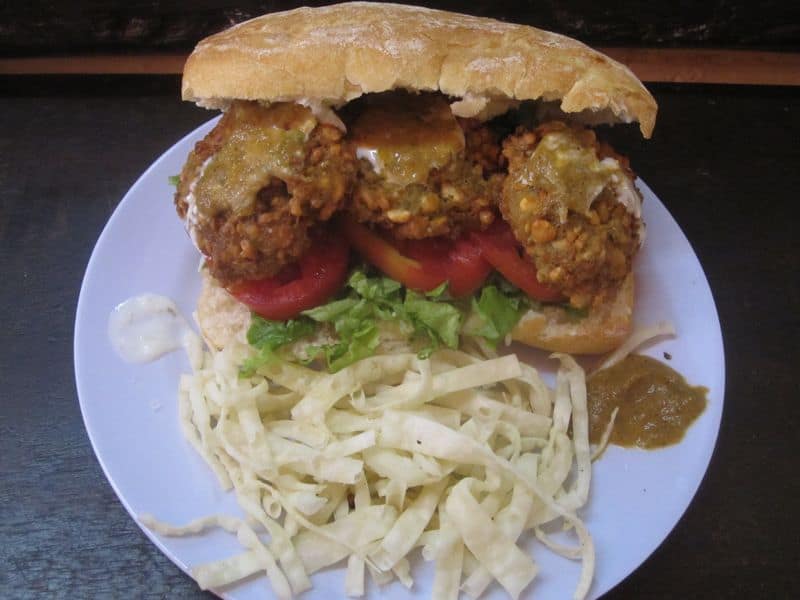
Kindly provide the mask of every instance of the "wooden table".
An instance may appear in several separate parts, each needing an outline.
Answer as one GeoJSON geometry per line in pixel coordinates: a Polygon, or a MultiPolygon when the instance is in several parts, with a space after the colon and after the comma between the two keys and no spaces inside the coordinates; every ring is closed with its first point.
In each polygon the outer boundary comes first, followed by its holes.
{"type": "MultiPolygon", "coordinates": [[[[194,584],[150,543],[126,513],[99,469],[83,426],[74,385],[72,346],[74,314],[82,276],[95,240],[123,194],[153,159],[211,114],[179,101],[179,78],[172,76],[83,77],[0,77],[0,314],[5,318],[0,337],[0,598],[190,598],[202,596],[194,584]]],[[[798,596],[797,559],[800,554],[798,508],[797,444],[800,415],[798,335],[800,331],[800,257],[798,206],[800,202],[800,88],[681,85],[653,85],[661,109],[654,139],[645,143],[633,129],[613,132],[613,141],[665,203],[690,240],[705,269],[718,305],[725,341],[728,378],[723,420],[715,456],[693,504],[664,544],[607,598],[781,598],[798,596]]]]}

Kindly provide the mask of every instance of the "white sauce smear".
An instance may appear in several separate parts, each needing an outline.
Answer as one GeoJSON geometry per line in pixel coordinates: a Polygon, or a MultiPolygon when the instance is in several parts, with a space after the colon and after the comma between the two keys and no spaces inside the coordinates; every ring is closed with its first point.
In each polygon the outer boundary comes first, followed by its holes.
{"type": "Polygon", "coordinates": [[[188,207],[185,222],[186,229],[195,246],[199,248],[196,236],[196,228],[199,222],[199,214],[196,202],[195,190],[198,183],[203,176],[207,168],[214,158],[214,154],[205,160],[200,169],[196,177],[191,181],[188,192],[185,198],[188,207]]]}
{"type": "Polygon", "coordinates": [[[152,361],[168,353],[184,347],[192,363],[202,356],[202,342],[197,334],[191,329],[173,301],[165,296],[147,293],[129,299],[118,305],[111,313],[108,323],[108,333],[110,341],[116,352],[123,360],[133,363],[143,363],[152,361]]]}
{"type": "Polygon", "coordinates": [[[357,159],[365,159],[370,163],[375,173],[379,175],[382,173],[382,162],[379,157],[377,148],[368,148],[359,146],[356,150],[356,155],[357,159]]]}

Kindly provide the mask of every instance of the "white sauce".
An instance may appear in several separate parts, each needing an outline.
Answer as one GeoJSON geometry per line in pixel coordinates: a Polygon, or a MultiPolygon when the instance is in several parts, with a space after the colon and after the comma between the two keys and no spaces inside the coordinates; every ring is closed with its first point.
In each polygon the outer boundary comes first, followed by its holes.
{"type": "Polygon", "coordinates": [[[324,124],[331,125],[346,133],[346,126],[331,107],[318,100],[314,100],[309,98],[299,98],[296,102],[301,105],[309,108],[318,121],[324,124]]]}
{"type": "Polygon", "coordinates": [[[378,150],[375,148],[357,147],[356,152],[356,158],[367,160],[371,165],[375,173],[379,175],[382,173],[382,162],[378,155],[378,150]]]}
{"type": "Polygon", "coordinates": [[[639,245],[641,246],[645,240],[646,226],[642,219],[642,199],[632,180],[621,168],[617,160],[609,157],[602,160],[601,164],[611,161],[616,170],[611,176],[611,180],[614,186],[617,201],[624,206],[629,213],[636,218],[638,225],[638,231],[639,245]]]}
{"type": "Polygon", "coordinates": [[[623,205],[629,213],[638,219],[641,219],[641,207],[642,209],[641,199],[632,181],[626,175],[621,175],[618,181],[615,177],[614,181],[617,185],[616,189],[617,201],[623,205]]]}
{"type": "Polygon", "coordinates": [[[172,300],[163,296],[147,293],[129,299],[116,306],[108,318],[108,333],[111,344],[118,355],[127,362],[136,363],[150,362],[168,353],[184,347],[193,366],[197,364],[197,360],[202,360],[202,340],[190,327],[172,300]]]}
{"type": "Polygon", "coordinates": [[[199,218],[195,195],[195,189],[199,181],[204,174],[208,166],[215,156],[213,155],[206,159],[199,170],[198,174],[191,182],[185,200],[187,204],[186,229],[195,246],[198,246],[195,231],[199,218]]]}
{"type": "Polygon", "coordinates": [[[486,121],[496,116],[504,114],[513,108],[517,108],[520,104],[520,101],[501,98],[495,98],[467,93],[464,97],[450,104],[452,115],[464,118],[477,118],[482,121],[486,121]]]}

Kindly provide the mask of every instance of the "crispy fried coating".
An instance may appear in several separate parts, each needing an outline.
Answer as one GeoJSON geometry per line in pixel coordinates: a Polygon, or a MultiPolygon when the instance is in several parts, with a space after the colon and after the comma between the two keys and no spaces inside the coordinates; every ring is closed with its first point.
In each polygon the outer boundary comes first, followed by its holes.
{"type": "Polygon", "coordinates": [[[373,99],[352,121],[352,137],[360,159],[358,175],[349,208],[359,221],[377,225],[401,239],[417,239],[440,236],[457,237],[465,231],[487,228],[495,219],[496,201],[502,184],[500,144],[488,127],[473,120],[456,120],[445,98],[437,95],[419,95],[393,94],[389,97],[373,99]]]}
{"type": "Polygon", "coordinates": [[[632,260],[640,244],[641,219],[618,200],[621,189],[632,190],[640,203],[641,196],[632,184],[634,176],[626,159],[598,141],[593,131],[568,127],[558,122],[543,125],[533,130],[520,129],[504,140],[503,153],[508,161],[508,175],[504,183],[500,206],[501,211],[530,258],[534,261],[540,281],[562,292],[573,307],[582,308],[600,305],[610,297],[631,270],[632,260]]]}
{"type": "Polygon", "coordinates": [[[318,123],[309,110],[296,104],[277,104],[266,107],[254,102],[235,102],[205,139],[197,143],[183,170],[175,198],[178,214],[184,217],[199,249],[206,256],[210,273],[223,285],[244,279],[256,279],[275,275],[285,266],[298,260],[310,244],[309,231],[316,223],[327,220],[343,206],[355,173],[355,158],[346,150],[342,132],[334,126],[318,123]]]}

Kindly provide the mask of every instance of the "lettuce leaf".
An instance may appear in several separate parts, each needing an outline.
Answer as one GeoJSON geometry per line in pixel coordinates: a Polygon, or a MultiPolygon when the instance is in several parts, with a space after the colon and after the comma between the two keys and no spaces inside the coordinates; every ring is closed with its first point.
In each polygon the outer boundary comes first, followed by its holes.
{"type": "Polygon", "coordinates": [[[351,274],[347,285],[355,291],[359,297],[381,303],[391,303],[399,301],[402,284],[396,281],[386,277],[368,277],[364,271],[360,270],[356,270],[351,274]]]}
{"type": "Polygon", "coordinates": [[[267,349],[273,351],[280,347],[313,334],[316,328],[312,320],[303,318],[299,319],[292,319],[284,322],[267,320],[255,314],[251,318],[251,323],[247,333],[247,339],[249,344],[259,349],[267,349]]]}
{"type": "Polygon", "coordinates": [[[522,316],[530,307],[530,303],[525,295],[518,290],[510,288],[503,290],[498,286],[492,285],[483,286],[479,299],[472,298],[472,308],[480,318],[477,325],[467,332],[471,335],[481,336],[495,346],[511,332],[522,316]]]}
{"type": "Polygon", "coordinates": [[[360,329],[353,332],[347,339],[333,344],[309,348],[309,354],[322,354],[325,358],[329,372],[335,372],[359,360],[373,355],[380,342],[379,330],[375,323],[366,322],[360,329]]]}
{"type": "Polygon", "coordinates": [[[353,309],[358,302],[355,298],[343,298],[345,299],[331,301],[329,303],[303,312],[304,315],[317,322],[330,322],[335,320],[346,314],[353,309]]]}
{"type": "Polygon", "coordinates": [[[462,312],[446,301],[446,283],[423,296],[403,287],[400,283],[389,278],[380,276],[369,276],[364,270],[356,269],[348,279],[348,296],[303,313],[307,317],[318,322],[332,324],[339,340],[336,344],[317,347],[316,351],[325,356],[330,371],[335,371],[372,354],[380,342],[379,321],[403,322],[414,336],[423,339],[423,347],[419,355],[427,355],[442,344],[455,348],[458,344],[458,334],[463,318],[462,312]]]}
{"type": "Polygon", "coordinates": [[[257,354],[246,360],[240,369],[240,376],[246,377],[252,376],[259,367],[277,359],[276,351],[281,347],[314,334],[317,325],[311,320],[306,318],[294,319],[283,322],[267,320],[253,313],[247,334],[247,339],[249,344],[258,350],[257,354]]]}
{"type": "Polygon", "coordinates": [[[246,359],[239,369],[239,377],[245,378],[253,376],[260,367],[278,360],[280,360],[276,353],[268,348],[260,349],[256,354],[246,359]]]}
{"type": "Polygon", "coordinates": [[[441,302],[429,299],[431,295],[423,296],[411,290],[407,290],[403,308],[414,326],[417,334],[427,337],[432,351],[442,343],[451,348],[458,348],[459,332],[464,319],[464,314],[455,306],[446,302],[441,302]]]}

